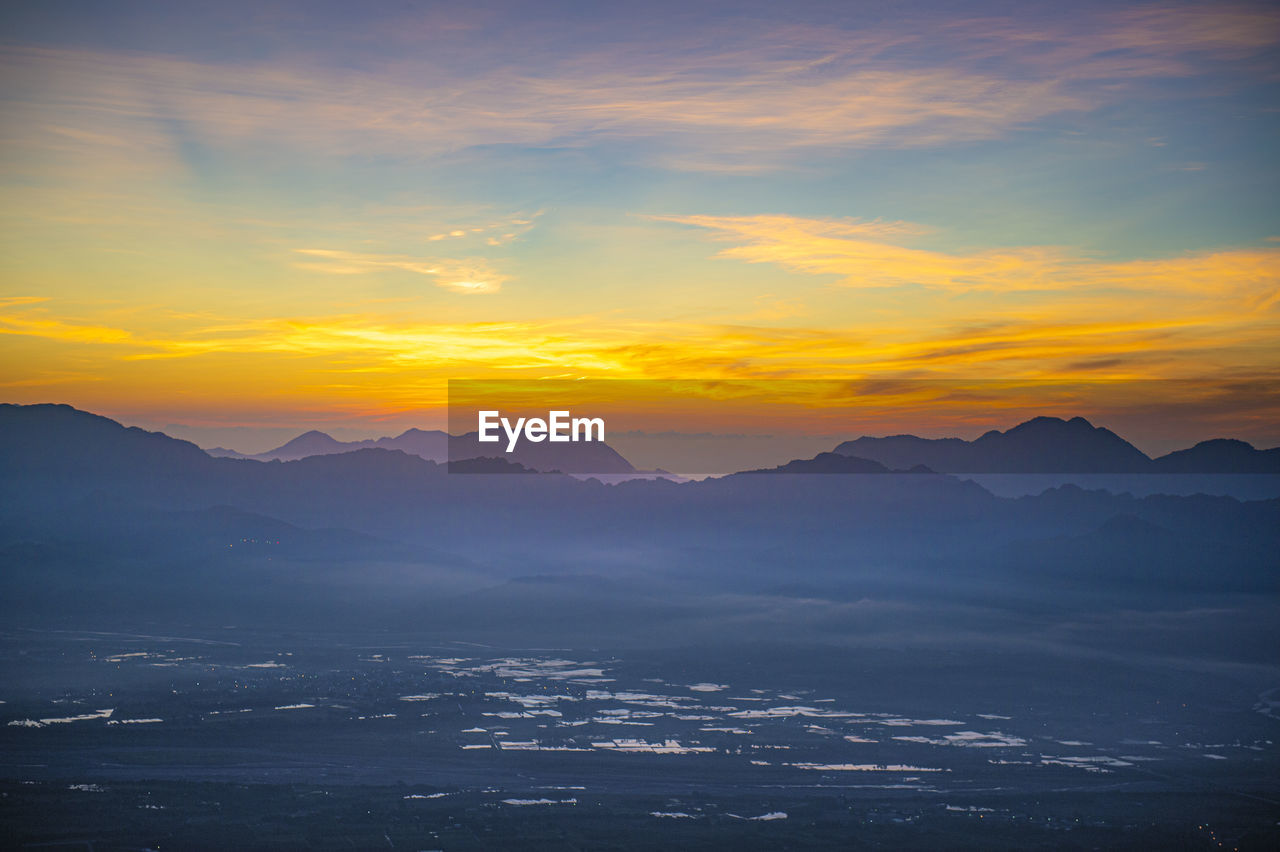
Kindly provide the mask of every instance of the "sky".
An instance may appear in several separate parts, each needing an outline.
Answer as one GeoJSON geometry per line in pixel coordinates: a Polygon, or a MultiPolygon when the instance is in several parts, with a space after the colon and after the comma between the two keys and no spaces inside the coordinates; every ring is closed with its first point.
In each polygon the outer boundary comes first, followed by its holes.
{"type": "MultiPolygon", "coordinates": [[[[259,452],[308,427],[350,438],[442,425],[448,379],[834,380],[1140,386],[1141,404],[1092,410],[1151,446],[1173,447],[1216,434],[1280,444],[1280,167],[1280,11],[1268,4],[1092,3],[111,3],[7,4],[0,18],[0,396],[11,402],[61,402],[213,444],[259,452]]],[[[1007,405],[957,402],[912,412],[918,430],[976,434],[1033,413],[1079,414],[1025,392],[1007,405]]]]}

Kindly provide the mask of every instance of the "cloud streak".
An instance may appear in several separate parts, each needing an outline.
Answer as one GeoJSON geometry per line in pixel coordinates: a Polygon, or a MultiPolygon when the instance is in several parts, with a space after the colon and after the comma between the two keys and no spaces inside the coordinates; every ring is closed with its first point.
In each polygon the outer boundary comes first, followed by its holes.
{"type": "Polygon", "coordinates": [[[510,277],[496,271],[487,260],[476,258],[462,260],[434,258],[417,258],[401,255],[372,254],[317,248],[301,248],[294,252],[309,258],[316,258],[318,262],[303,262],[295,264],[300,268],[327,274],[354,275],[391,270],[403,271],[430,277],[435,285],[450,291],[467,294],[487,294],[497,292],[510,277]]]}
{"type": "MultiPolygon", "coordinates": [[[[1202,62],[1248,59],[1276,43],[1279,17],[1263,9],[1216,7],[1212,10],[1173,7],[1119,11],[1069,24],[995,18],[935,22],[929,27],[816,28],[783,24],[767,34],[748,27],[728,32],[718,50],[675,40],[660,50],[579,48],[576,54],[548,57],[514,49],[480,73],[425,59],[363,63],[359,69],[280,61],[228,64],[165,55],[11,46],[0,55],[6,85],[10,140],[33,152],[86,156],[89,151],[125,171],[164,165],[200,169],[202,146],[217,151],[290,150],[320,156],[433,156],[486,145],[591,147],[612,140],[638,141],[656,162],[729,170],[775,167],[797,152],[881,147],[916,148],[993,139],[1057,114],[1112,104],[1135,79],[1194,75],[1202,62]]],[[[472,47],[482,55],[502,48],[479,40],[472,47]]]]}
{"type": "Polygon", "coordinates": [[[821,382],[898,384],[890,395],[846,394],[816,409],[787,390],[771,402],[768,393],[747,415],[760,429],[839,431],[852,415],[899,417],[888,429],[944,420],[1006,426],[1020,415],[1049,411],[1079,413],[1085,401],[1095,397],[1116,409],[1153,404],[1191,435],[1197,431],[1189,417],[1249,420],[1263,437],[1280,411],[1273,398],[1250,391],[1251,381],[1272,378],[1280,369],[1274,342],[1278,323],[1216,314],[1138,317],[1126,313],[1124,302],[1085,317],[1046,306],[988,317],[982,322],[867,321],[848,324],[793,326],[656,321],[595,314],[489,322],[442,322],[385,311],[230,319],[196,315],[168,319],[157,328],[145,328],[146,316],[135,316],[116,325],[61,314],[56,302],[0,305],[0,339],[7,354],[0,378],[12,401],[43,401],[52,389],[59,399],[106,411],[185,412],[183,417],[228,410],[247,412],[339,412],[356,420],[442,407],[448,378],[569,378],[666,379],[680,382],[755,381],[807,388],[821,382]],[[26,362],[42,364],[38,374],[18,366],[26,362]],[[1097,392],[1109,382],[1118,390],[1109,396],[1097,392]],[[1150,379],[1181,379],[1177,382],[1143,385],[1150,379]]]}
{"type": "Polygon", "coordinates": [[[724,217],[693,215],[650,218],[709,230],[717,240],[735,244],[718,252],[718,257],[754,263],[773,264],[797,273],[838,277],[842,286],[857,288],[892,288],[907,285],[952,292],[1085,291],[1132,291],[1229,301],[1234,309],[1249,312],[1266,312],[1280,300],[1280,249],[1256,248],[1190,253],[1170,258],[1100,261],[1056,247],[1028,247],[951,252],[909,247],[900,243],[928,232],[908,223],[865,222],[770,215],[724,217]]]}
{"type": "Polygon", "coordinates": [[[410,368],[420,375],[456,376],[461,368],[493,375],[515,370],[532,377],[570,374],[622,378],[833,378],[854,375],[957,375],[994,378],[1082,376],[1124,378],[1197,375],[1211,360],[1224,359],[1226,367],[1266,368],[1249,355],[1273,338],[1275,323],[1230,324],[1221,316],[1140,319],[1128,317],[1082,319],[1033,316],[923,331],[909,324],[870,324],[848,327],[789,327],[613,320],[594,315],[507,322],[433,323],[367,313],[212,323],[193,316],[181,332],[158,333],[51,317],[44,308],[12,308],[0,313],[0,334],[67,344],[107,347],[103,357],[117,362],[248,354],[270,356],[318,357],[337,370],[388,374],[389,380],[410,368]],[[1099,352],[1115,363],[1098,365],[1099,352]]]}
{"type": "Polygon", "coordinates": [[[329,157],[389,153],[420,158],[478,146],[585,146],[609,139],[646,139],[669,151],[722,149],[757,155],[797,148],[890,145],[916,147],[996,137],[1008,129],[1064,110],[1085,108],[1086,104],[1049,81],[1016,81],[980,74],[928,69],[891,71],[856,68],[811,77],[783,62],[724,68],[709,79],[690,70],[618,71],[598,60],[565,77],[498,71],[479,79],[456,79],[445,69],[392,67],[364,75],[275,66],[228,67],[169,57],[20,49],[7,51],[5,73],[26,96],[15,108],[27,128],[25,145],[74,152],[93,149],[102,154],[161,154],[174,165],[185,165],[187,138],[224,150],[274,145],[329,157]]]}

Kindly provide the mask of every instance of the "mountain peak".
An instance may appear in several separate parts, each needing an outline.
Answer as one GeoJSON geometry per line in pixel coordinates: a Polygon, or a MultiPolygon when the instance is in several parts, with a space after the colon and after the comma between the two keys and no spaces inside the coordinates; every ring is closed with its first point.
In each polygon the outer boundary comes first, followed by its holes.
{"type": "Polygon", "coordinates": [[[1253,451],[1256,449],[1251,443],[1238,439],[1218,438],[1201,441],[1194,445],[1190,450],[1203,449],[1207,449],[1237,451],[1253,451]]]}
{"type": "Polygon", "coordinates": [[[63,470],[77,473],[115,471],[122,476],[131,475],[142,459],[158,460],[163,464],[198,467],[212,460],[194,444],[160,433],[123,425],[116,421],[63,404],[44,404],[28,405],[4,404],[0,407],[0,430],[5,438],[0,444],[0,470],[63,470]],[[102,446],[111,446],[111,452],[100,452],[102,446]]]}
{"type": "Polygon", "coordinates": [[[341,443],[328,434],[318,430],[310,430],[292,439],[277,449],[281,449],[295,445],[312,445],[316,444],[331,445],[336,445],[341,443]]]}
{"type": "Polygon", "coordinates": [[[1155,460],[1154,464],[1159,471],[1173,473],[1213,473],[1218,472],[1241,473],[1280,473],[1280,448],[1259,451],[1249,443],[1240,440],[1219,438],[1202,441],[1188,449],[1172,452],[1155,460]]]}
{"type": "Polygon", "coordinates": [[[820,474],[849,474],[890,473],[889,469],[879,462],[833,452],[823,452],[810,459],[797,459],[773,468],[743,471],[750,474],[773,473],[820,474]]]}
{"type": "Polygon", "coordinates": [[[346,445],[326,433],[316,430],[311,430],[294,438],[277,448],[261,455],[282,460],[291,460],[313,455],[328,454],[346,449],[346,445]]]}
{"type": "Polygon", "coordinates": [[[1000,434],[1007,435],[1020,432],[1041,431],[1068,432],[1109,431],[1095,426],[1088,420],[1080,416],[1076,416],[1066,419],[1053,416],[1040,415],[1032,418],[1009,429],[1002,433],[995,429],[986,434],[1000,434]]]}
{"type": "Polygon", "coordinates": [[[1076,416],[1068,420],[1051,416],[1036,416],[1005,431],[992,430],[973,441],[954,439],[924,439],[911,436],[895,436],[891,438],[862,438],[839,445],[835,451],[840,454],[872,459],[895,469],[909,469],[919,464],[942,473],[1130,473],[1150,470],[1151,460],[1137,448],[1109,430],[1095,426],[1083,417],[1076,416]]]}

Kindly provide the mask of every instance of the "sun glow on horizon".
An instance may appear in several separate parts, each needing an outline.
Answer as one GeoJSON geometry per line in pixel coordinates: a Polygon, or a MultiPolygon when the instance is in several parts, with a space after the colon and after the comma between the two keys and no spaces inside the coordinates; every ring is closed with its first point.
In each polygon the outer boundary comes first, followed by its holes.
{"type": "MultiPolygon", "coordinates": [[[[124,3],[117,19],[88,13],[96,32],[67,29],[37,9],[12,13],[12,38],[0,49],[5,260],[0,305],[0,383],[9,402],[61,401],[139,421],[273,428],[293,422],[362,429],[440,418],[449,378],[1084,382],[1174,380],[1146,414],[1151,430],[1168,430],[1169,411],[1184,411],[1188,439],[1206,429],[1207,400],[1216,398],[1215,429],[1280,443],[1269,394],[1248,395],[1280,374],[1280,178],[1270,149],[1276,121],[1268,93],[1280,44],[1280,14],[1262,3],[1226,5],[1085,5],[1073,16],[978,6],[962,17],[944,6],[896,19],[816,5],[745,15],[731,6],[681,10],[677,29],[632,10],[503,9],[500,17],[464,10],[417,18],[317,10],[307,31],[258,25],[250,53],[241,49],[247,19],[232,10],[199,24],[169,18],[144,31],[127,23],[145,10],[124,3]]],[[[952,400],[953,422],[1029,406],[1021,396],[1004,404],[952,400]]]]}

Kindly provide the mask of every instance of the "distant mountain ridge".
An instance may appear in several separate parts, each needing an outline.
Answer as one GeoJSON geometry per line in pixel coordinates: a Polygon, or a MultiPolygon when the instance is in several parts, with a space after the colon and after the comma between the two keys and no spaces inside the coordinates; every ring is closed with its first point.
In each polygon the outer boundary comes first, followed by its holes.
{"type": "Polygon", "coordinates": [[[874,461],[893,469],[909,469],[919,465],[941,473],[971,474],[993,473],[1280,473],[1280,448],[1259,451],[1244,441],[1225,439],[1206,440],[1193,447],[1153,459],[1115,433],[1077,416],[1067,420],[1041,415],[1003,432],[994,429],[972,441],[955,438],[930,439],[909,435],[862,437],[839,444],[834,450],[836,454],[874,461]]]}
{"type": "Polygon", "coordinates": [[[743,471],[744,474],[870,474],[893,473],[914,473],[931,474],[936,473],[920,464],[909,470],[892,470],[879,462],[854,456],[830,452],[823,452],[811,459],[798,459],[770,469],[743,471]]]}
{"type": "Polygon", "coordinates": [[[0,470],[10,473],[56,473],[71,471],[84,474],[101,475],[136,471],[145,465],[165,466],[177,469],[205,466],[211,459],[202,449],[190,442],[135,427],[126,427],[116,421],[62,404],[44,404],[30,405],[0,404],[0,470]]]}
{"type": "MultiPolygon", "coordinates": [[[[532,471],[594,474],[624,474],[636,472],[633,466],[607,443],[591,442],[570,443],[522,442],[509,454],[498,444],[481,444],[475,432],[452,436],[443,431],[411,428],[397,436],[342,442],[321,431],[313,430],[297,436],[279,447],[259,454],[247,455],[220,448],[208,450],[210,456],[267,461],[294,461],[315,456],[348,453],[364,449],[396,450],[438,463],[467,461],[480,458],[497,458],[532,471]]],[[[471,473],[480,468],[469,464],[465,470],[471,473]]]]}
{"type": "MultiPolygon", "coordinates": [[[[59,404],[19,405],[0,403],[0,427],[21,437],[0,446],[0,456],[11,469],[42,467],[55,445],[58,465],[100,471],[129,468],[128,456],[145,448],[149,459],[162,456],[191,465],[212,458],[289,461],[375,449],[397,451],[439,464],[477,458],[498,458],[530,470],[588,474],[633,474],[636,468],[606,443],[522,443],[509,455],[477,441],[475,432],[453,437],[442,431],[411,428],[396,436],[345,442],[313,429],[272,450],[253,456],[219,448],[205,450],[188,441],[120,424],[104,417],[59,404]],[[104,432],[120,434],[112,454],[95,452],[96,441],[87,438],[104,432]]],[[[1036,417],[1004,432],[993,430],[970,442],[957,438],[928,439],[910,435],[862,437],[839,444],[832,452],[787,463],[767,472],[804,473],[879,473],[877,465],[898,472],[987,473],[1280,474],[1280,448],[1257,449],[1243,440],[1217,438],[1152,459],[1109,429],[1096,427],[1083,418],[1036,417]],[[836,456],[856,459],[847,463],[836,456]]]]}
{"type": "Polygon", "coordinates": [[[397,436],[351,441],[340,441],[321,431],[313,430],[306,432],[271,450],[256,454],[245,454],[219,447],[206,450],[211,456],[271,461],[291,461],[312,456],[351,452],[360,449],[377,448],[398,450],[439,463],[447,460],[449,453],[449,435],[442,431],[411,428],[397,436]]]}
{"type": "Polygon", "coordinates": [[[477,431],[448,437],[448,459],[452,465],[468,459],[495,457],[537,471],[547,472],[556,471],[569,474],[624,474],[637,472],[635,468],[620,454],[605,442],[588,441],[580,442],[520,441],[512,452],[506,454],[503,444],[480,443],[477,431]]]}
{"type": "Polygon", "coordinates": [[[1260,451],[1247,442],[1234,439],[1211,439],[1199,443],[1188,449],[1172,452],[1152,461],[1159,472],[1174,473],[1280,473],[1280,447],[1260,451]]]}
{"type": "MultiPolygon", "coordinates": [[[[1100,586],[1140,576],[1179,578],[1176,588],[1274,590],[1280,533],[1280,498],[1248,502],[1204,495],[1146,497],[1065,485],[1017,499],[996,496],[977,482],[945,474],[823,476],[742,474],[681,483],[639,479],[615,485],[564,475],[525,476],[510,462],[482,458],[472,476],[450,475],[451,467],[396,450],[370,447],[280,463],[211,457],[190,443],[64,406],[0,406],[0,556],[11,570],[0,573],[0,594],[48,587],[47,605],[58,608],[69,589],[108,593],[119,576],[131,578],[112,601],[130,601],[157,582],[188,589],[197,601],[228,572],[246,571],[260,559],[265,573],[236,575],[274,583],[268,561],[343,562],[342,574],[353,584],[387,560],[421,566],[430,573],[479,570],[493,574],[633,572],[646,578],[684,578],[716,591],[848,575],[879,584],[907,570],[926,589],[968,572],[977,578],[993,564],[1000,577],[1028,577],[1028,567],[1068,585],[1079,575],[1100,586]],[[62,585],[48,586],[43,578],[53,570],[62,585]]],[[[881,471],[889,465],[830,454],[781,467],[781,473],[881,471]]],[[[1134,591],[1164,593],[1174,588],[1155,582],[1134,591]]],[[[1239,454],[1241,447],[1211,445],[1208,449],[1239,454]]],[[[295,596],[292,580],[280,593],[295,596]]]]}

